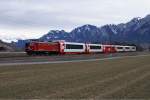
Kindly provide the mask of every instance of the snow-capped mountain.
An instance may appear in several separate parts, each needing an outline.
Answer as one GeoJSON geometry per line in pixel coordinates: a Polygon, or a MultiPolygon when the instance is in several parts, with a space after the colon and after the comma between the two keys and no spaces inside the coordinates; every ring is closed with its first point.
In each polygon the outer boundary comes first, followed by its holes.
{"type": "MultiPolygon", "coordinates": [[[[146,44],[150,45],[150,15],[148,15],[144,18],[134,18],[130,21],[126,23],[122,23],[117,25],[105,25],[101,27],[99,27],[92,25],[84,25],[80,27],[75,28],[75,29],[70,32],[67,32],[63,30],[52,30],[48,32],[48,33],[44,35],[40,38],[38,39],[41,41],[47,41],[60,40],[64,40],[74,42],[82,42],[99,43],[108,43],[123,42],[135,44],[146,44]]],[[[19,44],[18,42],[17,44],[19,44]]]]}
{"type": "Polygon", "coordinates": [[[99,28],[95,26],[91,25],[86,25],[79,27],[70,32],[70,36],[72,39],[70,40],[77,42],[101,42],[99,40],[101,39],[99,39],[101,36],[101,34],[99,34],[100,32],[99,28]]]}
{"type": "Polygon", "coordinates": [[[52,30],[50,31],[46,34],[40,38],[40,41],[47,41],[60,40],[69,40],[70,39],[69,34],[70,33],[68,33],[63,30],[59,31],[60,30],[52,30]]]}
{"type": "Polygon", "coordinates": [[[75,29],[70,32],[66,32],[62,30],[63,31],[51,31],[47,34],[40,38],[41,39],[44,41],[59,40],[63,40],[77,42],[121,42],[138,43],[150,43],[150,15],[149,15],[144,18],[135,18],[130,21],[126,23],[122,23],[117,25],[105,25],[101,27],[99,27],[91,25],[84,25],[80,27],[75,28],[75,29]]]}
{"type": "MultiPolygon", "coordinates": [[[[122,39],[122,41],[126,41],[136,43],[150,43],[150,15],[149,15],[144,18],[135,18],[133,19],[129,22],[123,25],[124,27],[123,29],[119,29],[121,30],[118,35],[118,39],[122,39]]],[[[120,27],[119,24],[118,27],[120,27]]]]}

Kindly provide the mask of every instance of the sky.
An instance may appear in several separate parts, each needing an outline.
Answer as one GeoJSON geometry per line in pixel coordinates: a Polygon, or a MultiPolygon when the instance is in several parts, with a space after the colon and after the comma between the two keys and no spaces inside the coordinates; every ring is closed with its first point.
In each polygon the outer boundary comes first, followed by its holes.
{"type": "Polygon", "coordinates": [[[150,0],[0,0],[0,39],[1,39],[8,42],[13,41],[11,40],[16,41],[17,39],[21,39],[38,38],[47,33],[51,30],[64,30],[68,31],[68,32],[77,27],[87,24],[95,25],[99,27],[106,24],[114,24],[125,23],[129,21],[133,18],[136,17],[143,17],[150,13],[150,0]]]}

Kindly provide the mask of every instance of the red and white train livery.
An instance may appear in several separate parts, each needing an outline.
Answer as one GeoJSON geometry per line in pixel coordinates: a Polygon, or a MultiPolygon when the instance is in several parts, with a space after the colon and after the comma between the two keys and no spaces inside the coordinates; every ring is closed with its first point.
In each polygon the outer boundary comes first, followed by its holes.
{"type": "Polygon", "coordinates": [[[83,43],[67,42],[63,41],[49,42],[40,42],[34,41],[26,44],[25,50],[28,55],[37,54],[45,53],[50,54],[81,54],[98,53],[107,53],[124,52],[132,52],[136,51],[136,47],[134,46],[130,46],[114,45],[109,45],[97,44],[83,43]]]}

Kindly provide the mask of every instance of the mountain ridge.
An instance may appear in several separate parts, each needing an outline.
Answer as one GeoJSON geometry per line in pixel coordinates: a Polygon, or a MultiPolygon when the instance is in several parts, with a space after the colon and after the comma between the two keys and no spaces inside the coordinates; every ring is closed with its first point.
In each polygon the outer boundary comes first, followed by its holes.
{"type": "MultiPolygon", "coordinates": [[[[150,39],[150,36],[148,32],[150,32],[150,15],[145,16],[147,17],[142,18],[136,17],[138,18],[134,18],[130,21],[126,23],[122,23],[117,25],[113,24],[109,24],[99,27],[92,25],[89,24],[78,27],[74,29],[70,32],[66,32],[64,31],[63,33],[64,35],[65,37],[60,36],[60,34],[56,33],[53,29],[53,32],[55,32],[53,37],[49,35],[49,33],[45,35],[42,37],[40,38],[48,37],[52,37],[48,39],[43,39],[43,41],[49,41],[56,40],[56,37],[58,37],[58,39],[62,40],[62,39],[67,41],[76,42],[106,42],[110,41],[112,42],[117,40],[119,42],[123,42],[125,41],[134,43],[138,43],[138,41],[141,43],[143,43],[145,41],[149,43],[150,43],[150,41],[146,38],[147,35],[150,39]],[[138,38],[138,37],[142,39],[143,41],[138,40],[138,38]],[[68,33],[66,34],[65,35],[64,33],[68,33]],[[136,39],[133,41],[131,40],[136,39]],[[145,35],[146,33],[146,36],[145,35]],[[72,39],[69,39],[70,38],[72,39]]],[[[59,33],[61,32],[60,30],[59,33]]]]}
{"type": "Polygon", "coordinates": [[[0,41],[0,52],[10,51],[14,51],[15,50],[11,44],[10,43],[6,43],[1,40],[0,41]]]}
{"type": "Polygon", "coordinates": [[[112,44],[118,42],[118,43],[122,43],[126,42],[127,43],[140,45],[145,44],[143,45],[148,44],[146,45],[150,46],[150,15],[148,15],[143,18],[139,18],[139,17],[134,18],[128,22],[126,23],[121,23],[116,25],[114,24],[108,24],[100,27],[93,25],[88,24],[78,27],[74,29],[70,32],[66,32],[65,30],[51,30],[46,34],[39,38],[40,41],[47,41],[60,40],[64,40],[70,42],[81,42],[86,43],[84,42],[93,43],[107,43],[112,44]]]}

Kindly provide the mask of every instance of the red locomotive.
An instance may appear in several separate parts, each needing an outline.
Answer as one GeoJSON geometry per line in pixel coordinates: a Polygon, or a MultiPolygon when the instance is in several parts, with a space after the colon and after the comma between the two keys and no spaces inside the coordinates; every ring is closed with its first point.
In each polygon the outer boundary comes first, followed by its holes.
{"type": "Polygon", "coordinates": [[[134,46],[127,46],[115,45],[111,45],[95,44],[83,43],[67,42],[63,41],[47,42],[42,42],[32,41],[34,42],[27,43],[25,49],[25,50],[28,55],[37,54],[45,54],[43,53],[48,54],[81,54],[85,53],[83,54],[96,53],[108,53],[123,52],[136,51],[136,47],[134,46]]]}

